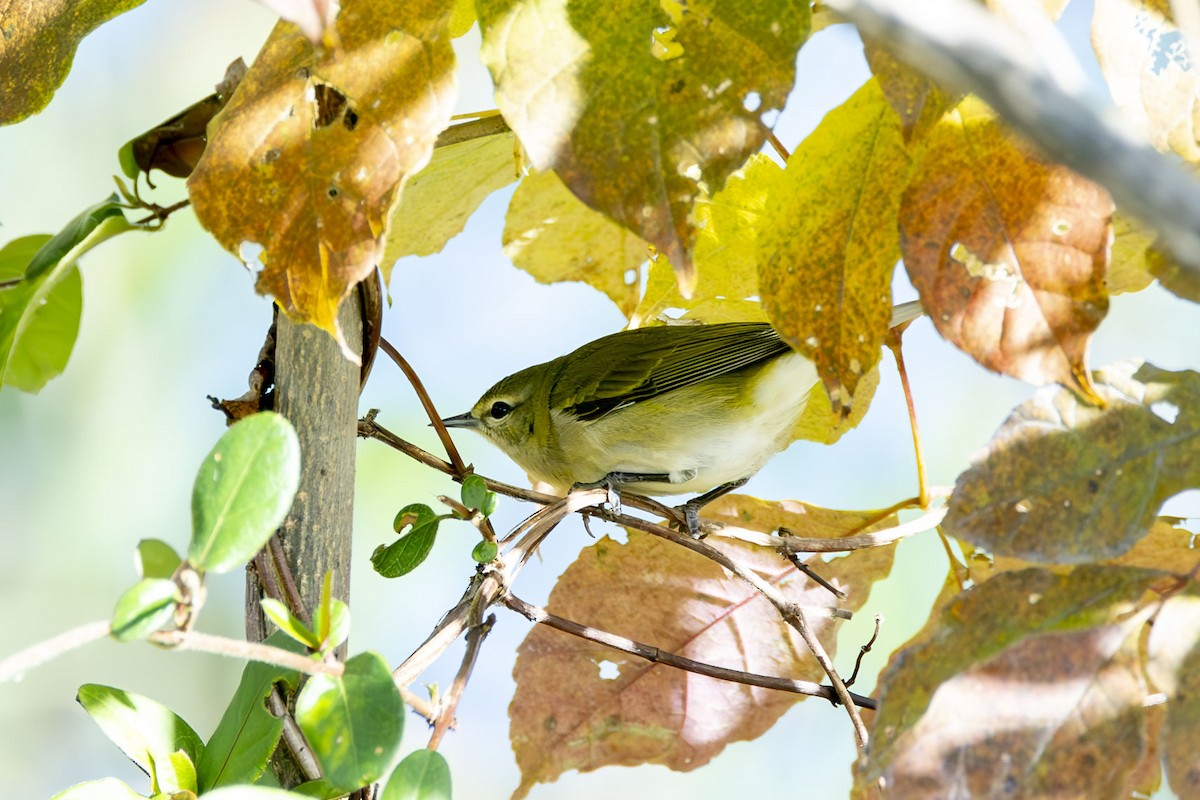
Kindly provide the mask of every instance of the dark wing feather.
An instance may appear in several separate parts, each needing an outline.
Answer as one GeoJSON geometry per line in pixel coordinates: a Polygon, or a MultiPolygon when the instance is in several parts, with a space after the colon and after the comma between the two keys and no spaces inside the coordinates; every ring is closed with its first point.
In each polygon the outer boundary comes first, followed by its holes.
{"type": "Polygon", "coordinates": [[[620,408],[687,386],[741,369],[781,355],[790,349],[767,323],[726,323],[710,326],[662,326],[621,332],[592,342],[565,356],[551,398],[551,407],[564,409],[582,420],[594,420],[620,408]]]}

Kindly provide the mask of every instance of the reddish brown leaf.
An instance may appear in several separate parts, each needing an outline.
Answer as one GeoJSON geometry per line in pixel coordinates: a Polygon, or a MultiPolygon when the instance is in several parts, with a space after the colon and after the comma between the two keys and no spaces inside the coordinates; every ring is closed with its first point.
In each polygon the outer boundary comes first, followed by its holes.
{"type": "Polygon", "coordinates": [[[1082,567],[1065,576],[1037,569],[1003,574],[956,597],[914,643],[897,652],[880,680],[881,694],[870,750],[856,765],[856,796],[885,798],[1010,797],[1122,798],[1145,749],[1144,684],[1138,648],[1142,627],[1153,609],[1148,591],[1163,579],[1160,573],[1129,569],[1082,567]]]}
{"type": "Polygon", "coordinates": [[[448,7],[434,0],[400,4],[347,0],[336,22],[338,46],[317,51],[294,26],[280,22],[228,105],[212,123],[208,147],[188,185],[198,218],[227,249],[249,260],[245,246],[260,245],[263,268],[255,288],[274,297],[284,312],[339,335],[336,319],[338,305],[350,288],[374,270],[382,255],[385,223],[403,181],[428,161],[436,135],[448,123],[454,93],[454,59],[447,33],[448,7]]]}
{"type": "Polygon", "coordinates": [[[1123,554],[1150,529],[1163,502],[1180,491],[1200,486],[1200,374],[1191,371],[1171,373],[1147,365],[1123,364],[1096,372],[1097,390],[1108,405],[1103,410],[1083,403],[1071,393],[1057,387],[1044,389],[1014,411],[973,465],[959,476],[944,523],[946,532],[996,553],[1039,562],[1086,563],[1123,554]]]}
{"type": "Polygon", "coordinates": [[[928,145],[902,201],[900,216],[901,239],[905,265],[925,307],[940,333],[986,367],[1037,384],[1057,381],[1089,393],[1086,365],[1086,343],[1108,309],[1105,279],[1113,204],[1106,191],[1062,167],[1045,164],[1016,143],[979,102],[968,99],[930,131],[928,145]]]}
{"type": "MultiPolygon", "coordinates": [[[[677,770],[691,770],[708,762],[730,742],[754,738],[771,726],[801,696],[717,680],[648,662],[545,627],[534,627],[520,649],[514,672],[518,687],[510,709],[512,742],[523,777],[515,796],[524,796],[534,784],[552,781],[568,769],[587,771],[614,764],[658,763],[677,770]]],[[[605,538],[585,550],[559,580],[548,603],[554,613],[694,659],[759,674],[818,681],[823,674],[798,637],[781,620],[777,611],[745,584],[702,556],[633,530],[626,545],[605,538]]],[[[723,542],[719,547],[778,587],[790,599],[801,604],[826,648],[834,648],[837,625],[823,611],[834,604],[856,610],[865,601],[870,585],[890,569],[892,548],[863,551],[817,565],[818,572],[849,595],[843,602],[807,580],[773,551],[723,542]]]]}

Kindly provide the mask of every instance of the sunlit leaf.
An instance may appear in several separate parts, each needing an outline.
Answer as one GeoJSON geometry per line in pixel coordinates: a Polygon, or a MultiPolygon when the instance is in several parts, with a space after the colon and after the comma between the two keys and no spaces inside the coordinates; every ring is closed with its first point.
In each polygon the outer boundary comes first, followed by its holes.
{"type": "Polygon", "coordinates": [[[1145,737],[1141,710],[1147,689],[1140,668],[1138,641],[1152,607],[1145,604],[1147,592],[1163,575],[1134,569],[1082,567],[1065,576],[1034,569],[1002,574],[955,597],[919,637],[894,655],[880,682],[880,708],[875,718],[870,751],[855,765],[856,797],[878,797],[878,787],[887,786],[887,797],[994,796],[998,786],[1010,796],[1124,798],[1124,784],[1138,765],[1145,737]]]}
{"type": "Polygon", "coordinates": [[[1092,42],[1109,90],[1126,123],[1141,131],[1157,149],[1174,152],[1190,161],[1200,160],[1200,142],[1197,137],[1196,115],[1200,97],[1200,77],[1195,64],[1196,54],[1189,53],[1188,40],[1172,20],[1167,3],[1160,0],[1096,0],[1092,30],[1092,42]]]}
{"type": "Polygon", "coordinates": [[[294,25],[280,22],[224,110],[210,124],[208,146],[188,185],[198,219],[224,247],[249,262],[262,263],[255,288],[274,297],[285,313],[333,333],[351,358],[336,322],[339,301],[382,261],[384,228],[403,182],[428,162],[436,136],[448,123],[454,96],[454,56],[446,33],[449,5],[432,0],[396,4],[346,0],[336,21],[337,46],[316,49],[294,25]]]}
{"type": "Polygon", "coordinates": [[[1167,599],[1159,613],[1155,616],[1148,643],[1148,673],[1156,688],[1166,695],[1166,716],[1162,746],[1168,783],[1178,798],[1200,798],[1200,770],[1197,766],[1195,743],[1196,732],[1200,727],[1200,598],[1193,583],[1187,590],[1167,599]]]}
{"type": "Polygon", "coordinates": [[[145,0],[94,0],[84,3],[67,0],[40,0],[35,4],[13,0],[4,0],[0,5],[2,32],[0,48],[0,125],[14,123],[42,110],[68,75],[79,42],[99,25],[141,4],[145,0]]]}
{"type": "Polygon", "coordinates": [[[367,652],[348,659],[343,676],[314,675],[310,678],[296,699],[296,719],[331,783],[348,792],[378,780],[390,765],[401,736],[404,713],[404,706],[387,664],[379,654],[367,652]]]}
{"type": "Polygon", "coordinates": [[[797,350],[814,360],[836,411],[849,411],[858,383],[878,362],[891,315],[891,281],[900,253],[896,222],[901,193],[906,185],[910,163],[896,115],[886,101],[877,81],[872,78],[844,104],[830,113],[792,155],[783,179],[769,197],[773,212],[758,241],[758,275],[763,304],[775,329],[797,350]]]}
{"type": "Polygon", "coordinates": [[[639,268],[648,258],[648,245],[638,236],[587,205],[574,196],[554,172],[537,172],[524,178],[518,186],[508,209],[503,237],[504,252],[514,264],[544,283],[575,280],[586,283],[606,294],[627,317],[636,305],[640,294],[639,268]]]}
{"type": "Polygon", "coordinates": [[[864,54],[888,103],[899,117],[903,137],[906,141],[924,135],[958,99],[948,96],[922,73],[899,60],[881,40],[864,36],[864,54]]]}
{"type": "Polygon", "coordinates": [[[75,785],[53,796],[50,800],[145,800],[145,796],[133,790],[125,783],[114,778],[106,778],[101,780],[89,781],[75,785]]]}
{"type": "Polygon", "coordinates": [[[285,418],[273,412],[262,412],[240,420],[228,429],[213,447],[198,471],[192,494],[193,532],[187,558],[197,569],[214,572],[226,572],[241,566],[254,556],[281,523],[291,507],[299,483],[300,465],[300,445],[295,431],[285,418]]]}
{"type": "Polygon", "coordinates": [[[147,774],[153,774],[155,761],[167,758],[168,754],[181,750],[195,763],[202,757],[204,746],[201,739],[185,721],[165,706],[142,695],[98,684],[87,684],[79,688],[77,700],[104,732],[107,737],[147,774]]]}
{"type": "Polygon", "coordinates": [[[995,553],[1041,562],[1083,563],[1122,554],[1149,530],[1164,500],[1183,490],[1200,486],[1200,374],[1188,371],[1175,373],[1127,363],[1096,372],[1097,390],[1108,406],[1102,409],[1082,403],[1074,394],[1056,387],[1043,389],[1013,412],[970,468],[959,476],[943,526],[947,533],[982,546],[995,553]]]}
{"type": "Polygon", "coordinates": [[[1155,233],[1137,220],[1119,212],[1113,216],[1113,240],[1109,266],[1106,277],[1106,285],[1110,294],[1140,291],[1153,283],[1154,277],[1147,263],[1147,251],[1155,239],[1155,233]]]}
{"type": "Polygon", "coordinates": [[[1112,202],[1104,190],[1063,167],[1045,164],[1016,143],[982,104],[969,98],[934,127],[901,204],[900,225],[904,262],[924,306],[940,333],[984,366],[1036,384],[1058,381],[1089,393],[1085,351],[1089,337],[1106,314],[1108,304],[1105,281],[1112,202]]]}
{"type": "Polygon", "coordinates": [[[440,252],[448,241],[462,231],[469,217],[491,193],[519,179],[519,166],[516,150],[516,137],[508,130],[436,148],[429,163],[407,182],[399,202],[392,211],[381,266],[387,280],[397,259],[410,255],[425,256],[440,252]]]}
{"type": "Polygon", "coordinates": [[[0,281],[12,284],[0,289],[0,383],[31,392],[39,391],[50,379],[62,372],[69,358],[78,331],[82,302],[81,281],[74,266],[82,255],[105,240],[135,227],[126,220],[115,195],[81,212],[53,237],[27,236],[10,242],[0,252],[0,281]]]}
{"type": "Polygon", "coordinates": [[[652,0],[610,5],[572,0],[485,0],[477,4],[484,43],[480,54],[496,81],[498,105],[539,170],[555,170],[574,194],[655,245],[679,271],[685,295],[695,282],[690,259],[694,233],[689,217],[695,200],[701,193],[711,194],[764,143],[767,129],[762,117],[780,110],[793,85],[795,53],[809,32],[809,3],[784,0],[748,3],[697,2],[665,4],[652,0]]]}
{"type": "Polygon", "coordinates": [[[754,154],[744,167],[729,177],[721,190],[711,197],[705,195],[697,198],[693,218],[696,225],[694,259],[697,271],[695,288],[690,298],[683,298],[669,260],[662,255],[651,263],[643,296],[631,318],[631,327],[641,327],[662,318],[682,317],[700,320],[708,324],[735,321],[765,321],[765,314],[757,301],[758,281],[755,267],[759,233],[770,213],[768,197],[782,179],[783,171],[768,155],[754,154]]]}
{"type": "MultiPolygon", "coordinates": [[[[755,738],[769,728],[801,696],[713,679],[650,662],[538,625],[521,645],[514,673],[518,686],[510,708],[512,742],[523,779],[515,797],[525,796],[534,784],[552,781],[568,769],[587,771],[611,764],[660,763],[678,771],[701,767],[732,742],[755,738]]],[[[821,680],[821,670],[796,634],[757,592],[707,559],[646,534],[630,530],[628,545],[604,538],[581,553],[556,584],[547,607],[553,613],[693,659],[755,673],[814,681],[821,680]]],[[[820,610],[835,605],[856,610],[865,602],[871,584],[890,570],[892,547],[862,551],[815,566],[818,572],[849,595],[842,601],[804,577],[775,551],[722,541],[716,545],[805,608],[811,625],[828,649],[835,646],[836,623],[820,610]]]]}
{"type": "Polygon", "coordinates": [[[153,539],[144,539],[139,541],[135,555],[137,572],[141,578],[168,578],[172,576],[179,565],[182,559],[169,544],[161,540],[153,539]]]}
{"type": "Polygon", "coordinates": [[[337,14],[339,4],[333,0],[258,0],[264,5],[284,19],[295,24],[314,45],[321,45],[325,30],[332,25],[337,14]]]}
{"type": "Polygon", "coordinates": [[[172,620],[176,608],[182,599],[178,586],[171,580],[164,578],[150,578],[140,581],[128,590],[118,599],[113,613],[111,634],[117,641],[130,641],[144,638],[172,620]]]}

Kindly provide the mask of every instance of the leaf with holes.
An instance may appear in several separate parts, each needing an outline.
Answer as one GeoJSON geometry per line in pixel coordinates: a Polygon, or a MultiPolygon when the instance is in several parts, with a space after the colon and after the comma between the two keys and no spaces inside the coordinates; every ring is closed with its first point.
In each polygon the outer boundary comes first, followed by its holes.
{"type": "Polygon", "coordinates": [[[597,4],[573,0],[484,0],[476,4],[483,36],[481,56],[496,82],[498,106],[539,170],[554,170],[575,195],[657,247],[677,269],[685,296],[693,286],[692,251],[695,233],[690,217],[696,198],[719,191],[726,178],[762,146],[768,130],[762,118],[781,109],[793,85],[796,52],[809,33],[809,2],[777,0],[749,3],[698,2],[597,4]]]}
{"type": "Polygon", "coordinates": [[[1088,340],[1107,312],[1108,303],[1105,280],[1113,204],[1105,190],[1060,166],[1043,163],[1015,142],[980,101],[968,99],[933,128],[902,201],[899,218],[904,262],[924,306],[939,332],[986,367],[1037,384],[1059,382],[1090,393],[1085,354],[1088,340]]]}
{"type": "Polygon", "coordinates": [[[1047,387],[1013,411],[972,466],[958,477],[943,526],[947,533],[1001,554],[1038,562],[1085,563],[1125,553],[1150,529],[1164,500],[1183,490],[1200,486],[1200,374],[1191,371],[1173,372],[1127,363],[1096,372],[1096,389],[1108,406],[1102,409],[1083,403],[1072,393],[1057,387],[1047,387]]]}
{"type": "Polygon", "coordinates": [[[881,785],[894,797],[994,796],[1000,789],[1009,796],[1115,798],[1128,796],[1126,785],[1138,766],[1145,741],[1143,705],[1147,690],[1140,663],[1139,641],[1156,597],[1151,590],[1164,580],[1164,574],[1125,568],[1081,567],[1064,576],[1037,569],[1002,574],[955,597],[917,638],[895,654],[880,680],[880,707],[874,721],[870,751],[855,764],[855,798],[878,797],[881,785]]]}
{"type": "Polygon", "coordinates": [[[345,345],[336,318],[340,300],[381,262],[386,222],[404,181],[428,163],[437,134],[447,125],[454,99],[454,58],[447,32],[449,5],[432,0],[396,4],[346,0],[334,24],[338,46],[317,49],[293,24],[279,23],[229,102],[209,127],[209,142],[187,186],[198,218],[225,248],[249,261],[257,250],[262,266],[255,288],[272,296],[289,316],[314,324],[336,336],[348,358],[354,358],[345,345]]]}
{"type": "MultiPolygon", "coordinates": [[[[542,626],[534,627],[521,645],[514,671],[517,687],[510,709],[512,743],[523,778],[515,796],[524,797],[535,784],[553,781],[566,770],[590,771],[606,765],[656,763],[684,772],[704,765],[731,743],[759,736],[802,696],[714,679],[654,663],[542,626]]],[[[556,583],[547,606],[552,613],[697,660],[760,674],[818,682],[823,673],[796,633],[783,622],[777,611],[752,588],[704,557],[638,531],[630,531],[628,545],[605,538],[583,551],[556,583]]],[[[849,595],[844,601],[806,579],[776,552],[732,542],[717,545],[738,562],[776,586],[790,600],[809,610],[808,621],[827,648],[835,647],[836,621],[816,610],[833,606],[860,608],[873,582],[890,571],[892,547],[860,551],[816,565],[818,573],[849,595]]],[[[868,520],[850,514],[841,522],[861,524],[868,520]]]]}
{"type": "Polygon", "coordinates": [[[859,381],[878,363],[891,316],[891,281],[900,252],[895,225],[900,196],[907,182],[910,160],[903,143],[899,121],[875,79],[870,80],[844,104],[830,113],[792,156],[783,178],[770,197],[772,212],[759,238],[758,271],[762,301],[772,325],[793,348],[813,359],[836,412],[849,413],[859,381]]]}

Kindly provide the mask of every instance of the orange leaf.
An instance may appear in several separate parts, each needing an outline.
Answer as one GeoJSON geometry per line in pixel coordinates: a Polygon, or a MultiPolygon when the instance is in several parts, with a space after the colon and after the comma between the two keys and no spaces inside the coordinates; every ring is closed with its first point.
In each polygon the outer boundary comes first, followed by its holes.
{"type": "Polygon", "coordinates": [[[448,9],[435,0],[398,4],[347,0],[336,21],[337,46],[318,51],[293,24],[279,23],[224,111],[211,124],[208,148],[188,183],[198,218],[227,249],[250,261],[247,246],[260,245],[262,268],[256,290],[272,295],[285,313],[331,332],[342,342],[336,319],[339,303],[351,288],[375,269],[382,256],[385,221],[404,180],[428,162],[437,133],[447,125],[454,95],[454,58],[447,33],[448,9]]]}
{"type": "Polygon", "coordinates": [[[984,366],[1036,384],[1058,381],[1094,398],[1086,370],[1086,344],[1108,309],[1105,280],[1113,205],[1106,191],[1063,167],[1044,163],[1016,144],[982,104],[969,99],[935,126],[900,209],[901,241],[906,267],[926,309],[940,333],[984,366]]]}

